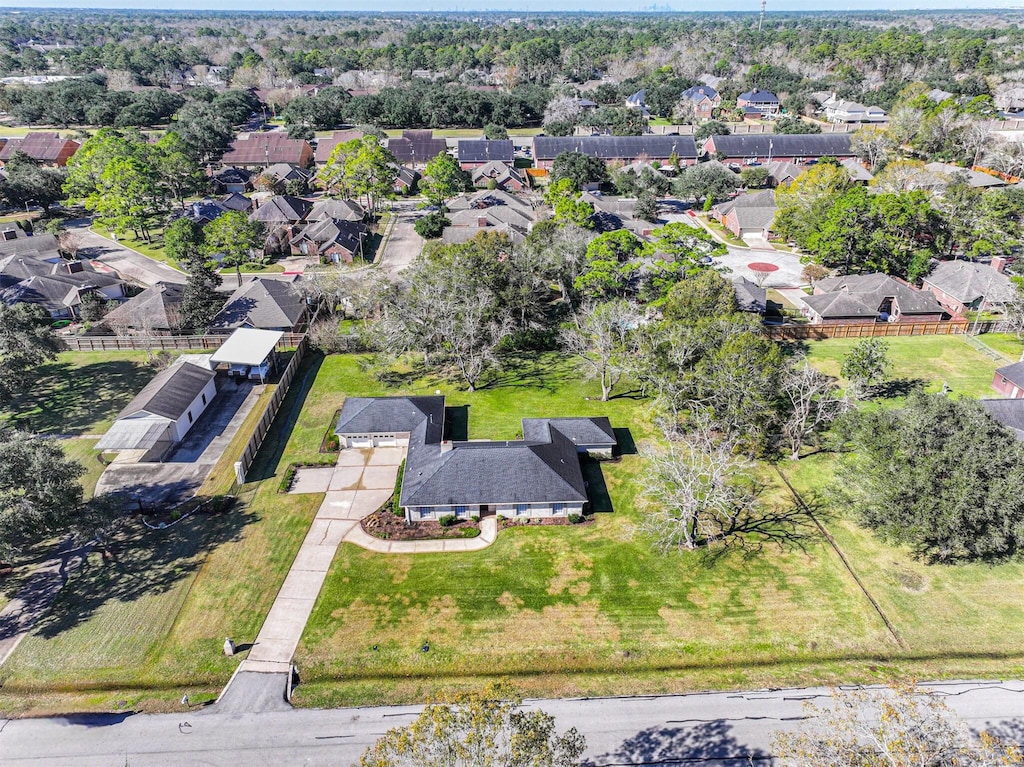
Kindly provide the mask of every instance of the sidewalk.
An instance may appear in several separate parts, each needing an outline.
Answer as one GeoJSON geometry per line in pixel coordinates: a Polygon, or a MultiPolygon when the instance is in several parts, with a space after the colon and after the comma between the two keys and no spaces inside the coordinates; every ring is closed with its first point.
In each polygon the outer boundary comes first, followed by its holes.
{"type": "Polygon", "coordinates": [[[492,516],[482,519],[480,523],[481,534],[474,538],[410,541],[393,541],[377,538],[366,533],[360,525],[356,525],[344,536],[344,541],[374,552],[392,554],[410,554],[464,552],[479,551],[493,544],[497,535],[497,518],[492,516]]]}

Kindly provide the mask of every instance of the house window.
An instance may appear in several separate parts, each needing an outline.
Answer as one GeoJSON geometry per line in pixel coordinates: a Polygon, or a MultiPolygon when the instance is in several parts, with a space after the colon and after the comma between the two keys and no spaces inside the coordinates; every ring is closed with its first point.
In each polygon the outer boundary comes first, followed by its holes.
{"type": "Polygon", "coordinates": [[[193,417],[190,411],[187,414],[188,420],[190,424],[193,423],[193,417]]]}
{"type": "Polygon", "coordinates": [[[428,518],[431,514],[430,508],[425,507],[421,507],[417,509],[419,518],[422,519],[428,518]]]}
{"type": "Polygon", "coordinates": [[[467,512],[467,507],[463,505],[455,506],[455,515],[458,517],[462,517],[466,516],[467,512]]]}
{"type": "Polygon", "coordinates": [[[1007,379],[1005,377],[1001,377],[1001,384],[1005,384],[1004,385],[1007,383],[1007,379]]]}
{"type": "Polygon", "coordinates": [[[558,503],[552,504],[552,513],[555,515],[559,515],[563,513],[564,508],[564,504],[558,503]]]}
{"type": "Polygon", "coordinates": [[[528,509],[528,504],[520,503],[522,504],[516,504],[515,508],[515,512],[517,516],[523,515],[527,513],[528,509]]]}
{"type": "Polygon", "coordinates": [[[201,396],[202,402],[204,406],[207,404],[207,399],[205,393],[202,393],[201,396]]]}

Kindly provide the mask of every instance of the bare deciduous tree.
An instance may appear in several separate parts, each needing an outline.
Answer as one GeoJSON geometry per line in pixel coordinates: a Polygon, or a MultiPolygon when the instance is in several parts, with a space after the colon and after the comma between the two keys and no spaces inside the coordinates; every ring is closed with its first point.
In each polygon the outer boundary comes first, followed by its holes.
{"type": "Polygon", "coordinates": [[[749,464],[736,454],[737,445],[735,437],[720,437],[713,431],[708,419],[699,416],[693,419],[692,429],[677,441],[670,441],[666,447],[646,450],[646,468],[643,480],[643,492],[651,509],[641,524],[641,530],[650,536],[656,550],[662,553],[695,549],[721,539],[734,529],[738,520],[754,512],[757,506],[757,488],[745,471],[749,464]]]}
{"type": "Polygon", "coordinates": [[[575,316],[573,322],[567,325],[560,334],[560,341],[563,348],[580,359],[589,374],[600,381],[603,401],[607,401],[613,389],[628,366],[626,356],[628,339],[639,323],[640,317],[636,309],[625,301],[618,300],[605,303],[584,305],[575,316]]]}
{"type": "Polygon", "coordinates": [[[838,690],[834,692],[832,705],[824,711],[813,703],[807,703],[809,715],[801,728],[793,732],[777,732],[773,738],[773,749],[783,767],[926,767],[956,764],[961,767],[992,767],[1023,764],[1020,746],[1002,742],[986,733],[977,736],[939,699],[910,685],[895,685],[888,689],[838,690]]]}
{"type": "Polygon", "coordinates": [[[782,425],[782,431],[789,444],[791,460],[799,459],[800,450],[808,437],[830,424],[850,407],[849,399],[841,393],[834,380],[811,366],[807,360],[803,359],[790,366],[782,380],[782,389],[790,405],[788,416],[782,425]]]}

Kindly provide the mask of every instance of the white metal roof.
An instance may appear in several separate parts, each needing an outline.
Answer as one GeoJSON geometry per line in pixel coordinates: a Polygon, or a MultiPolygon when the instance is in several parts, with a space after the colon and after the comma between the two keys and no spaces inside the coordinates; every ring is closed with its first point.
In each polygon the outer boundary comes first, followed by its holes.
{"type": "Polygon", "coordinates": [[[284,332],[245,328],[239,328],[211,355],[210,360],[214,363],[224,363],[242,365],[259,365],[270,356],[278,342],[283,336],[284,332]]]}
{"type": "Polygon", "coordinates": [[[98,442],[96,447],[101,450],[134,450],[138,449],[147,450],[153,447],[163,438],[168,437],[167,433],[172,423],[170,419],[156,416],[140,418],[127,418],[116,421],[98,442]]]}

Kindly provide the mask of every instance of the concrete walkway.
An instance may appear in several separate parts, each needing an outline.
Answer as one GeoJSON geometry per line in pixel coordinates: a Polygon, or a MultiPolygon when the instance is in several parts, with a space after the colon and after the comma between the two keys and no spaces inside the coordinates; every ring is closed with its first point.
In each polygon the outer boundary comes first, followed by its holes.
{"type": "Polygon", "coordinates": [[[408,541],[394,541],[377,538],[365,532],[360,525],[356,525],[346,534],[344,541],[374,552],[392,554],[410,554],[464,552],[479,551],[493,544],[497,535],[497,517],[491,516],[480,520],[480,535],[474,538],[408,541]]]}
{"type": "MultiPolygon", "coordinates": [[[[402,447],[342,451],[327,483],[325,497],[246,660],[240,666],[240,672],[283,673],[290,669],[292,658],[339,545],[352,530],[359,527],[359,520],[380,508],[392,494],[398,470],[405,453],[402,447]]],[[[300,473],[294,490],[303,488],[304,479],[300,473]]],[[[316,474],[317,483],[323,482],[323,471],[316,474]]]]}

